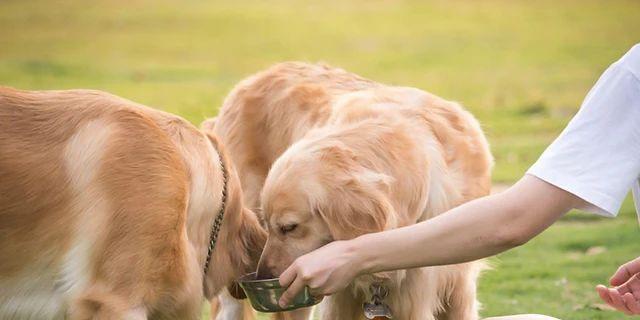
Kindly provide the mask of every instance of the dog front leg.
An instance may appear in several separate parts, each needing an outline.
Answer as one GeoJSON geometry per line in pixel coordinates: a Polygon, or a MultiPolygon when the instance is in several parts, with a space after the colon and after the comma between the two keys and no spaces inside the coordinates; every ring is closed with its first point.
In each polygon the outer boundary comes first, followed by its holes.
{"type": "Polygon", "coordinates": [[[255,313],[251,308],[247,301],[248,300],[238,300],[232,297],[226,289],[215,298],[211,300],[211,315],[210,320],[251,320],[256,319],[255,313]]]}
{"type": "Polygon", "coordinates": [[[313,309],[312,307],[310,308],[306,308],[280,313],[275,314],[272,318],[272,320],[308,320],[312,318],[313,314],[313,309]]]}
{"type": "Polygon", "coordinates": [[[437,320],[479,320],[479,303],[476,298],[477,287],[476,286],[478,272],[482,265],[482,262],[472,262],[472,263],[455,266],[461,269],[457,273],[455,283],[449,296],[449,300],[446,303],[446,309],[444,313],[438,315],[437,320]]]}

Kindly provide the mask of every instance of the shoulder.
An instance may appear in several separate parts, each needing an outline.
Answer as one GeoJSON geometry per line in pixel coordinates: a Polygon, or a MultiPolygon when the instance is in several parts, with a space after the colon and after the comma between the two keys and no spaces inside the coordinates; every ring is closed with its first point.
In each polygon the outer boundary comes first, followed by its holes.
{"type": "Polygon", "coordinates": [[[619,64],[623,67],[633,75],[635,76],[636,80],[640,80],[640,43],[635,45],[619,60],[619,64]]]}

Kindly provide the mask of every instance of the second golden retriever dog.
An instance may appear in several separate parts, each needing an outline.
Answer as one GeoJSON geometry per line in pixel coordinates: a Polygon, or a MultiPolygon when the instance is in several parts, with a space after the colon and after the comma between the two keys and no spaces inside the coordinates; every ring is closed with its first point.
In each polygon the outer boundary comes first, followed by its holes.
{"type": "MultiPolygon", "coordinates": [[[[262,207],[261,214],[270,233],[257,271],[261,277],[276,277],[298,257],[335,240],[351,239],[360,235],[409,225],[435,216],[457,205],[489,193],[492,159],[487,142],[476,120],[459,105],[415,88],[388,86],[371,81],[340,69],[319,65],[291,62],[276,65],[241,82],[227,98],[216,121],[215,130],[227,147],[238,170],[248,206],[262,207]]],[[[394,319],[477,319],[476,281],[483,263],[472,262],[457,265],[412,269],[360,277],[345,290],[325,299],[320,309],[322,319],[364,319],[363,303],[371,301],[371,284],[381,285],[390,291],[384,302],[391,308],[394,319]]]]}
{"type": "Polygon", "coordinates": [[[211,298],[240,275],[255,268],[266,235],[254,214],[243,205],[239,181],[229,157],[213,135],[197,129],[183,119],[102,92],[85,90],[49,91],[22,91],[0,86],[0,319],[129,319],[200,319],[203,296],[211,298]]]}

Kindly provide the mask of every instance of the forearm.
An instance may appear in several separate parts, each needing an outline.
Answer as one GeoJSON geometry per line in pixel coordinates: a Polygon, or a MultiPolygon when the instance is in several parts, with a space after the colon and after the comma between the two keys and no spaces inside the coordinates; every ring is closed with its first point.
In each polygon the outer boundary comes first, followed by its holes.
{"type": "Polygon", "coordinates": [[[465,262],[493,255],[524,243],[545,229],[566,212],[572,208],[576,201],[575,197],[533,177],[525,177],[517,185],[502,193],[474,200],[427,221],[406,227],[375,234],[365,235],[356,239],[352,243],[362,273],[366,273],[425,266],[452,264],[465,262]]]}
{"type": "Polygon", "coordinates": [[[415,225],[386,232],[382,234],[373,234],[360,237],[356,242],[356,247],[363,260],[363,268],[368,272],[409,268],[415,267],[461,263],[496,254],[517,245],[519,241],[509,236],[504,230],[507,226],[502,218],[508,215],[509,208],[503,208],[500,201],[501,195],[495,195],[472,201],[435,218],[415,225]]]}

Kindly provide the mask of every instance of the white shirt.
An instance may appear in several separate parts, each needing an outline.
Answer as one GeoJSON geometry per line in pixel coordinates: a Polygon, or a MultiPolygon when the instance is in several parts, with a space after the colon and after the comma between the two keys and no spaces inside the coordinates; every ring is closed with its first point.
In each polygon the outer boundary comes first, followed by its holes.
{"type": "Polygon", "coordinates": [[[632,188],[637,210],[640,215],[640,44],[637,44],[619,60],[611,65],[602,75],[595,85],[586,96],[580,109],[561,134],[545,151],[527,173],[567,191],[583,199],[584,203],[579,209],[610,217],[616,216],[625,197],[632,188]]]}

